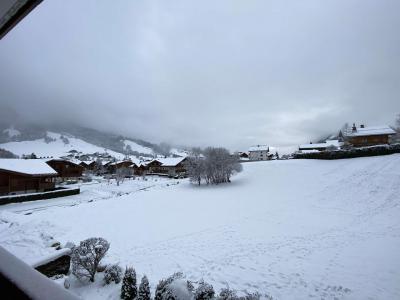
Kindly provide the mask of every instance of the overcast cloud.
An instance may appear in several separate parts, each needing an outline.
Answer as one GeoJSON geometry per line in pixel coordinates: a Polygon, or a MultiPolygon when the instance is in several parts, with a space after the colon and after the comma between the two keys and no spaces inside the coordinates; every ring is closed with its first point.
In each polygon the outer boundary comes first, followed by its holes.
{"type": "Polygon", "coordinates": [[[0,105],[14,107],[22,119],[70,122],[158,142],[164,141],[184,145],[222,145],[235,150],[244,149],[253,144],[288,145],[305,142],[339,129],[344,122],[361,122],[372,125],[393,124],[396,115],[400,110],[400,1],[371,0],[259,1],[149,1],[47,0],[40,5],[0,42],[0,105]]]}

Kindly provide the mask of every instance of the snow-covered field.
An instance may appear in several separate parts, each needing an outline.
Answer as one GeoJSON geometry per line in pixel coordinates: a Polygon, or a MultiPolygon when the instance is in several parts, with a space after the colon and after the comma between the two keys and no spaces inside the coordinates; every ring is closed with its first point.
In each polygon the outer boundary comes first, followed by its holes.
{"type": "MultiPolygon", "coordinates": [[[[232,184],[213,186],[192,186],[186,181],[155,178],[125,181],[120,187],[103,182],[83,185],[81,195],[29,203],[0,206],[0,244],[30,264],[54,250],[49,247],[50,236],[63,243],[71,241],[76,243],[88,237],[101,236],[110,241],[111,246],[104,262],[135,266],[139,276],[147,274],[153,289],[160,279],[177,271],[183,271],[189,280],[197,280],[203,278],[218,290],[227,285],[238,290],[258,291],[272,295],[276,299],[400,299],[400,155],[330,161],[299,160],[244,163],[244,172],[233,178],[232,184]]],[[[101,287],[100,276],[95,284],[84,286],[72,283],[71,290],[86,299],[118,299],[120,285],[101,287]]]]}

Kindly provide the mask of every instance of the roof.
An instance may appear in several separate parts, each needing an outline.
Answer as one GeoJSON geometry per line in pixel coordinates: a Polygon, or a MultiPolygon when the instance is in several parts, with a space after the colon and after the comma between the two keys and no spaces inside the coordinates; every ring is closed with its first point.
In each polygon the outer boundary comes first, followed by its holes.
{"type": "Polygon", "coordinates": [[[13,172],[25,174],[34,176],[37,175],[57,175],[59,174],[44,161],[39,159],[0,159],[0,169],[1,169],[13,172]]]}
{"type": "Polygon", "coordinates": [[[356,131],[353,132],[350,127],[348,131],[344,133],[345,136],[350,137],[363,136],[384,135],[392,135],[397,133],[393,130],[393,129],[386,125],[381,125],[383,126],[370,126],[362,128],[357,126],[356,131]]]}
{"type": "Polygon", "coordinates": [[[299,146],[299,149],[311,149],[322,148],[324,149],[330,146],[333,146],[338,147],[342,146],[342,143],[337,140],[328,140],[324,142],[326,143],[316,143],[304,144],[299,146]]]}
{"type": "Polygon", "coordinates": [[[43,1],[41,0],[10,0],[4,1],[0,1],[0,39],[2,38],[40,3],[43,1]]]}
{"type": "Polygon", "coordinates": [[[161,163],[163,167],[164,166],[175,166],[177,165],[184,160],[185,160],[185,157],[170,157],[166,158],[158,158],[152,161],[157,161],[161,163]]]}
{"type": "Polygon", "coordinates": [[[76,160],[73,161],[73,160],[64,159],[58,158],[54,159],[49,159],[45,161],[48,162],[55,161],[59,162],[63,162],[68,163],[81,167],[80,164],[80,162],[76,160]]]}
{"type": "Polygon", "coordinates": [[[257,146],[252,146],[249,148],[249,152],[262,151],[269,151],[269,146],[267,145],[255,145],[257,146]]]}
{"type": "Polygon", "coordinates": [[[128,163],[132,164],[132,161],[128,160],[124,160],[122,161],[118,161],[110,163],[109,165],[112,166],[118,165],[124,163],[128,163]]]}

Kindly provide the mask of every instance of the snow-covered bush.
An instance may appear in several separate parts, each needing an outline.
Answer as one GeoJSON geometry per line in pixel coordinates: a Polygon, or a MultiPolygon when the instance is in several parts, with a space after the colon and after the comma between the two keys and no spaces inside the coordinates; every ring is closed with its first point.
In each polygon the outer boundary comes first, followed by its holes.
{"type": "Polygon", "coordinates": [[[141,282],[139,286],[138,295],[137,300],[150,300],[151,298],[150,288],[148,278],[144,275],[141,280],[141,282]]]}
{"type": "Polygon", "coordinates": [[[104,283],[107,284],[111,284],[109,283],[114,282],[117,284],[121,282],[122,273],[122,269],[118,264],[114,264],[112,265],[108,265],[104,272],[104,283]]]}
{"type": "Polygon", "coordinates": [[[215,292],[212,285],[206,283],[202,280],[203,281],[200,281],[199,285],[195,291],[194,295],[194,299],[197,300],[210,300],[214,298],[215,292]]]}
{"type": "Polygon", "coordinates": [[[179,272],[180,273],[175,273],[169,277],[165,279],[160,280],[156,288],[154,300],[177,300],[172,291],[169,285],[176,280],[183,278],[183,274],[179,272]]]}
{"type": "Polygon", "coordinates": [[[72,249],[71,260],[72,268],[72,272],[79,280],[88,279],[92,282],[94,282],[94,278],[99,264],[102,258],[104,257],[108,250],[110,245],[105,239],[101,238],[90,238],[83,241],[77,246],[72,249]]]}
{"type": "Polygon", "coordinates": [[[219,300],[237,300],[238,298],[235,290],[233,290],[228,287],[221,289],[221,290],[218,297],[216,298],[219,300]]]}
{"type": "Polygon", "coordinates": [[[131,300],[135,299],[137,295],[136,274],[135,270],[131,267],[127,267],[123,278],[121,290],[121,294],[120,298],[124,300],[131,300]]]}

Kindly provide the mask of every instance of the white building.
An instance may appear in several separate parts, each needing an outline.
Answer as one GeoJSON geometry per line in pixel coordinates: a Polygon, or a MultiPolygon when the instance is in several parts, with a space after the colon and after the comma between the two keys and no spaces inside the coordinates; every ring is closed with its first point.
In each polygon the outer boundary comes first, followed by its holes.
{"type": "Polygon", "coordinates": [[[265,145],[257,145],[249,148],[249,160],[268,160],[272,159],[273,153],[272,155],[269,151],[269,146],[265,145]]]}

